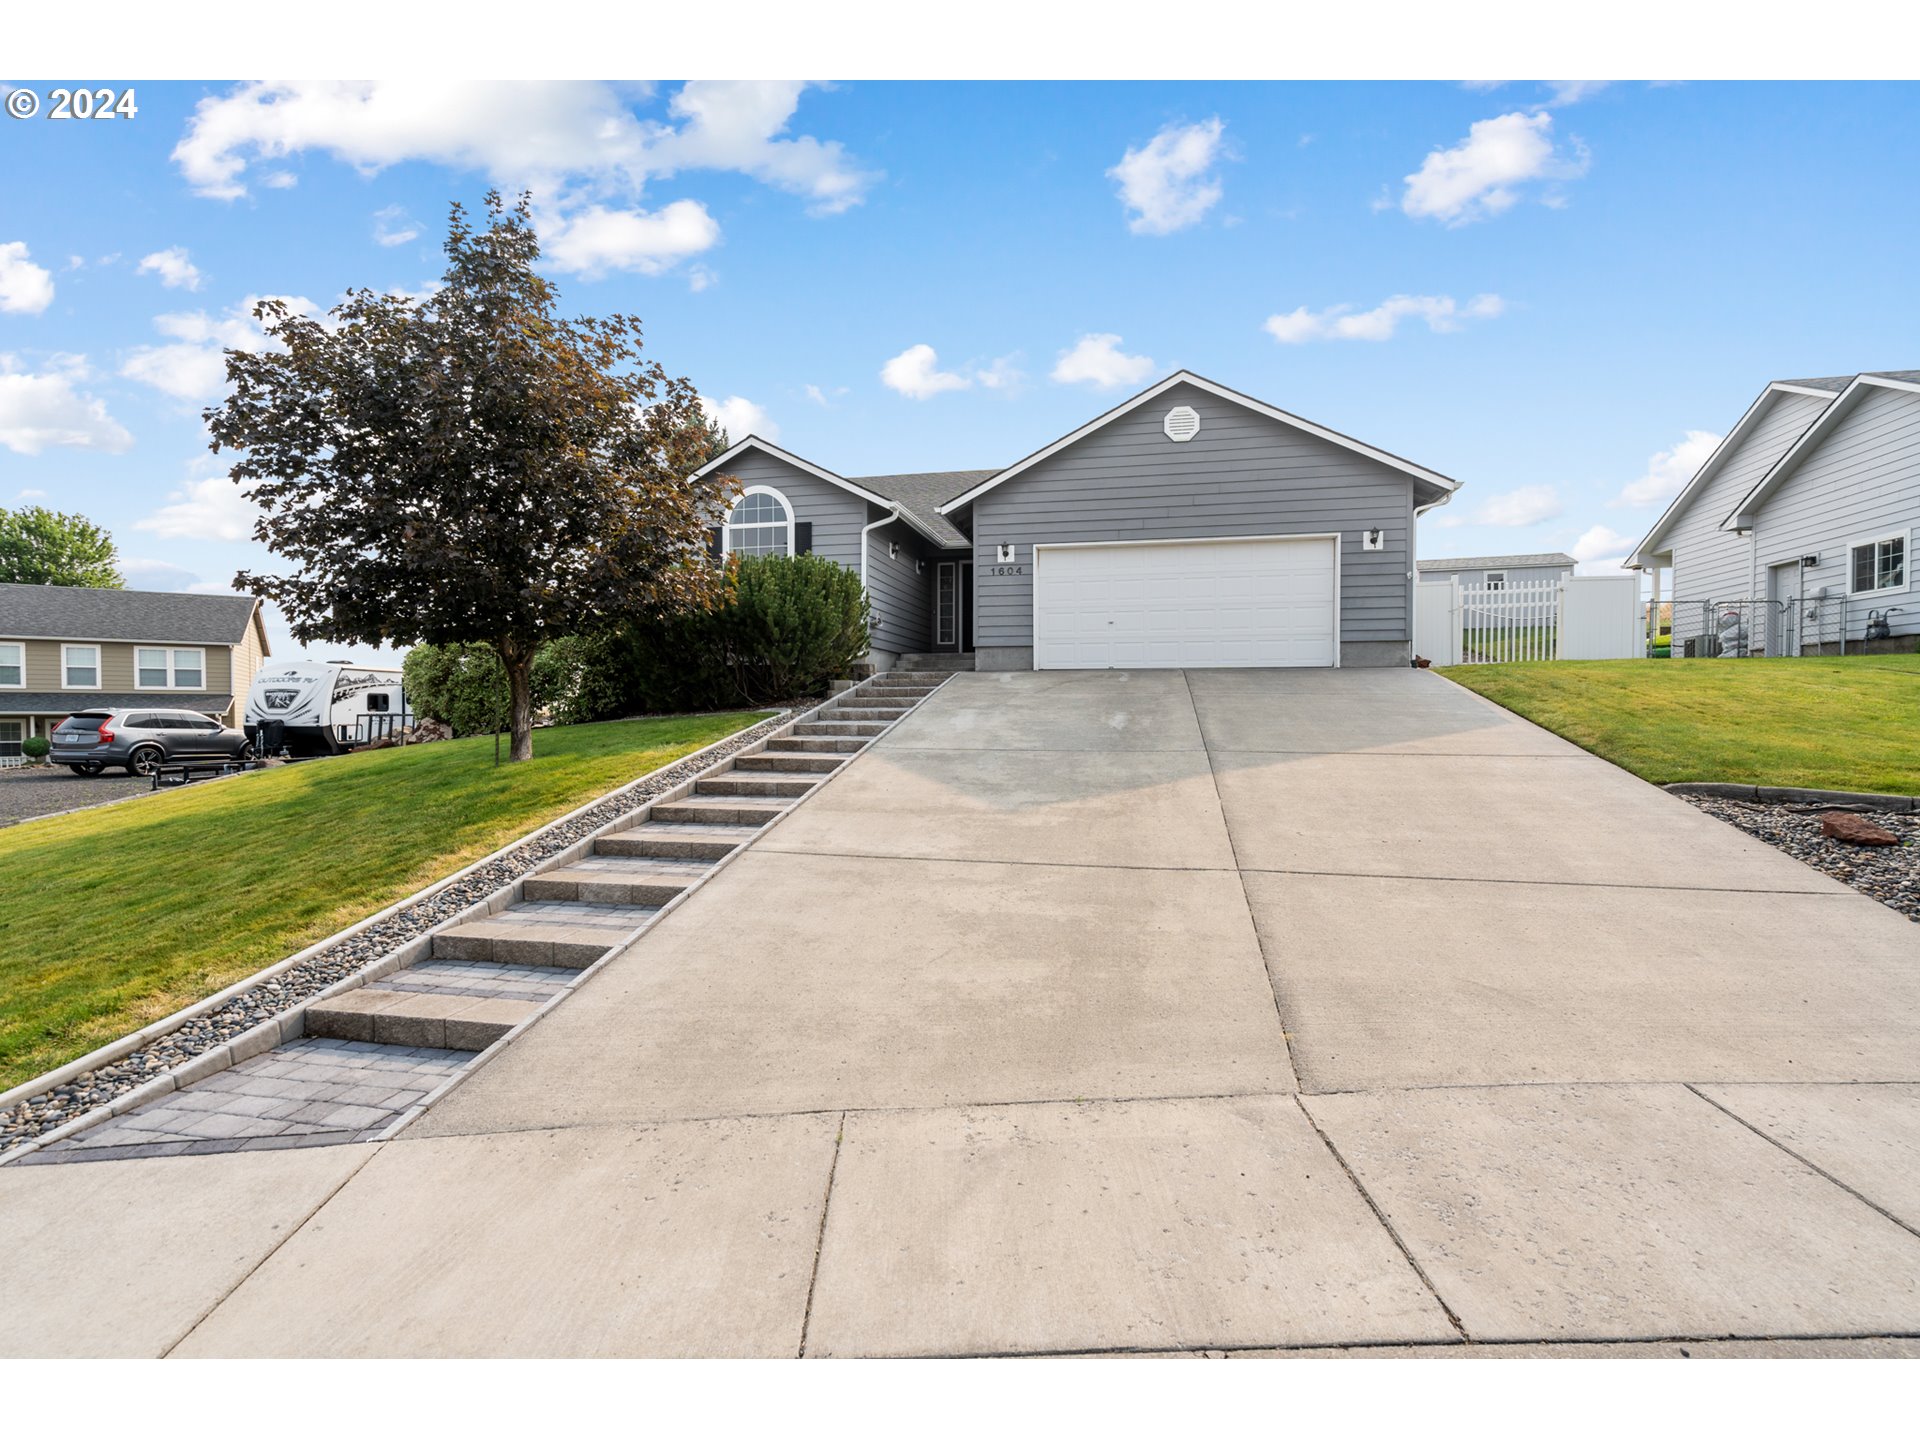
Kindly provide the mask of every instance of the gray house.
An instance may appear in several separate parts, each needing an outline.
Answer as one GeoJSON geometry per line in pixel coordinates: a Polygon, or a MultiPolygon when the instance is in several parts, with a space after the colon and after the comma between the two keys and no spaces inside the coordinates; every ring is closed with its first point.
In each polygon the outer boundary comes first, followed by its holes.
{"type": "Polygon", "coordinates": [[[1628,558],[1627,567],[1652,572],[1656,600],[1666,572],[1676,654],[1691,640],[1710,647],[1697,653],[1730,653],[1780,654],[1862,647],[1910,649],[1920,630],[1920,597],[1913,593],[1912,553],[1920,534],[1920,370],[1775,381],[1766,387],[1628,558]]]}
{"type": "Polygon", "coordinates": [[[933,652],[972,656],[979,669],[1405,665],[1410,659],[1415,518],[1449,499],[1459,482],[1182,370],[1011,465],[995,469],[846,477],[750,436],[698,472],[734,475],[743,492],[715,536],[716,548],[739,553],[819,553],[861,573],[874,609],[874,663],[933,652]]]}

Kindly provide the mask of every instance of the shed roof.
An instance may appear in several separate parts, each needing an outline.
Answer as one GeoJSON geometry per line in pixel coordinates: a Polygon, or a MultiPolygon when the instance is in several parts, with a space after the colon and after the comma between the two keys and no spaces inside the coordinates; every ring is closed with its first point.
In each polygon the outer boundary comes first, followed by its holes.
{"type": "Polygon", "coordinates": [[[1561,552],[1485,556],[1444,559],[1418,560],[1415,564],[1420,571],[1440,571],[1495,568],[1536,568],[1571,567],[1577,564],[1575,557],[1561,552]]]}

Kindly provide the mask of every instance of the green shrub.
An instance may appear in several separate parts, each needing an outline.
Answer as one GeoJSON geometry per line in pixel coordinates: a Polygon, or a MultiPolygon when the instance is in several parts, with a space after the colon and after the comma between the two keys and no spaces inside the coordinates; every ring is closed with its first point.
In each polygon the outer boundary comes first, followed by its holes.
{"type": "Polygon", "coordinates": [[[36,762],[45,758],[50,751],[50,741],[45,737],[36,735],[25,738],[22,742],[22,754],[27,758],[36,762]]]}

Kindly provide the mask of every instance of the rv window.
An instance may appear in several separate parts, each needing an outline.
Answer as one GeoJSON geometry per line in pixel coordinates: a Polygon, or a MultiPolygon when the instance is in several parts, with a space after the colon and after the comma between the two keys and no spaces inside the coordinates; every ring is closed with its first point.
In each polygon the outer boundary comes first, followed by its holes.
{"type": "Polygon", "coordinates": [[[371,691],[366,694],[365,703],[367,712],[389,712],[389,697],[386,693],[378,691],[371,691]]]}

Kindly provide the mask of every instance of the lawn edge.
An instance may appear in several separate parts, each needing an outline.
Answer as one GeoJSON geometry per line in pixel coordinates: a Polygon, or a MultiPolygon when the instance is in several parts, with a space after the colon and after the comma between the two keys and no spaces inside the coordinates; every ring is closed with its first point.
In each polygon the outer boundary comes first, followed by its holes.
{"type": "MultiPolygon", "coordinates": [[[[119,1060],[194,1019],[212,1012],[242,993],[310,959],[322,951],[406,909],[419,904],[484,867],[498,861],[550,831],[567,824],[585,812],[641,786],[664,770],[693,762],[709,752],[759,728],[775,729],[794,720],[797,712],[782,709],[601,794],[515,838],[495,850],[342,929],[320,938],[298,952],[237,980],[213,995],[208,996],[61,1066],[0,1092],[0,1113],[66,1083],[87,1072],[119,1060]]],[[[162,1091],[150,1088],[186,1070],[207,1056],[242,1045],[320,996],[315,996],[214,1048],[192,1058],[97,1110],[106,1111],[136,1093],[148,1099],[162,1091]]],[[[414,945],[454,920],[440,923],[387,955],[376,959],[322,994],[330,994],[414,945]]],[[[5,1152],[0,1164],[4,1164],[56,1133],[52,1132],[5,1152]]],[[[470,918],[469,911],[485,907],[492,896],[461,912],[460,919],[470,918]]],[[[264,1045],[248,1052],[250,1056],[271,1045],[264,1045]]],[[[229,1065],[248,1055],[242,1055],[229,1060],[229,1065]]],[[[205,1071],[227,1068],[224,1064],[205,1071]]],[[[164,1089],[176,1088],[170,1082],[164,1089]]]]}

